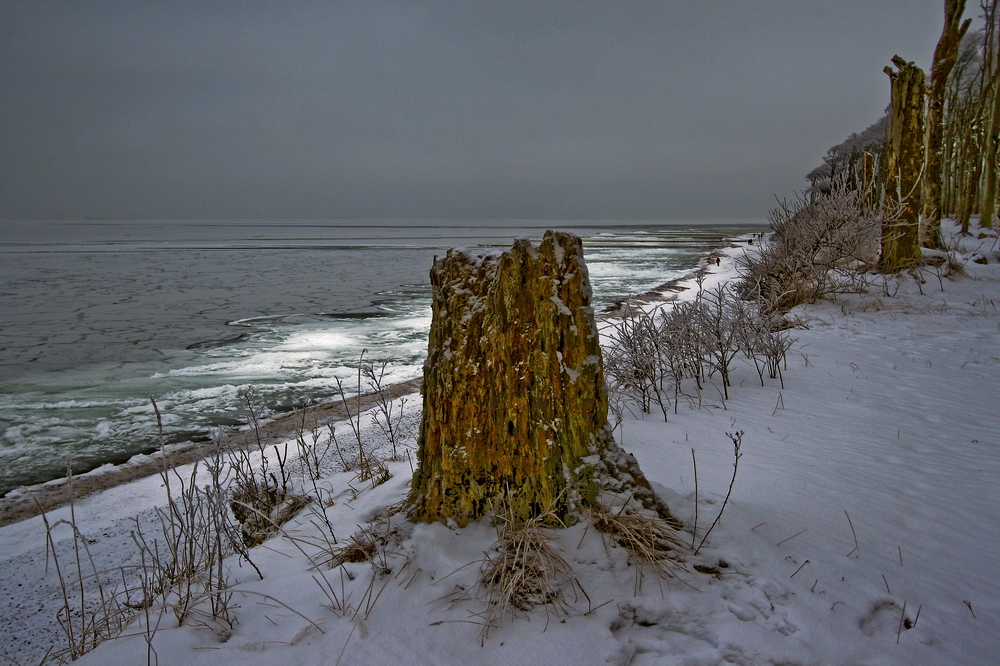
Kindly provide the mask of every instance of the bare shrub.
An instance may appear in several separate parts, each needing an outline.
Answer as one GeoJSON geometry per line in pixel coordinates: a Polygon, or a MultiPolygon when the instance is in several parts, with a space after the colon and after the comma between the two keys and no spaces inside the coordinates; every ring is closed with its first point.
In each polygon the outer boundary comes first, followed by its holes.
{"type": "Polygon", "coordinates": [[[625,400],[631,400],[644,413],[649,413],[654,404],[659,407],[666,422],[671,406],[675,413],[684,378],[694,378],[699,390],[707,368],[706,339],[701,320],[702,308],[699,303],[679,303],[669,309],[661,308],[649,313],[639,309],[626,308],[620,322],[609,336],[611,344],[604,348],[605,368],[613,403],[617,404],[619,420],[623,417],[625,400]]]}
{"type": "Polygon", "coordinates": [[[375,396],[375,407],[372,413],[372,423],[377,426],[392,448],[392,461],[399,460],[397,447],[403,437],[402,428],[403,409],[406,403],[406,397],[396,400],[391,397],[384,382],[385,371],[392,359],[388,359],[381,362],[377,370],[374,363],[360,363],[361,369],[367,380],[368,386],[375,396]]]}
{"type": "MultiPolygon", "coordinates": [[[[155,599],[174,613],[179,625],[195,614],[202,623],[211,622],[213,630],[223,634],[231,632],[236,621],[227,571],[222,562],[227,556],[237,553],[250,564],[262,579],[262,574],[253,562],[227,507],[232,468],[219,437],[213,437],[214,449],[205,460],[194,464],[189,476],[182,475],[173,463],[163,442],[162,427],[160,433],[160,476],[163,481],[167,502],[166,507],[154,509],[160,534],[149,542],[138,525],[131,536],[139,550],[142,562],[141,578],[147,606],[153,605],[155,599]],[[204,469],[199,486],[199,469],[203,463],[204,469]],[[200,606],[207,601],[209,610],[203,611],[200,606]]],[[[259,445],[260,439],[255,412],[251,411],[259,445]]],[[[150,397],[160,424],[160,414],[155,401],[150,397]]],[[[247,405],[253,406],[249,396],[247,405]]]]}
{"type": "MultiPolygon", "coordinates": [[[[343,406],[348,416],[346,420],[354,440],[357,451],[356,463],[358,468],[358,480],[363,481],[370,481],[373,488],[385,482],[392,476],[387,467],[374,451],[365,451],[362,433],[361,411],[362,405],[362,377],[368,375],[371,379],[371,387],[377,392],[381,392],[376,401],[391,402],[381,383],[386,364],[383,364],[380,372],[376,373],[373,366],[363,361],[368,349],[363,349],[358,364],[356,389],[353,404],[342,380],[335,377],[338,392],[343,406]]],[[[380,427],[395,428],[392,432],[394,437],[399,433],[398,418],[401,414],[402,406],[395,417],[390,407],[384,406],[380,413],[378,407],[373,420],[378,424],[378,414],[383,412],[387,421],[380,422],[380,427]]],[[[353,469],[345,457],[344,450],[336,436],[336,427],[332,423],[328,425],[331,438],[346,470],[353,469]]],[[[395,457],[395,443],[392,444],[395,457]]]]}
{"type": "MultiPolygon", "coordinates": [[[[192,620],[226,637],[234,628],[236,620],[228,573],[222,560],[237,552],[260,574],[239,537],[227,507],[229,468],[218,439],[212,453],[202,462],[196,463],[188,476],[182,475],[173,464],[163,441],[161,416],[155,400],[151,399],[160,429],[160,472],[167,498],[167,506],[155,509],[155,534],[148,538],[138,519],[131,535],[139,561],[139,565],[125,565],[105,571],[98,570],[89,551],[88,540],[78,531],[71,489],[70,519],[50,524],[43,511],[49,549],[63,593],[63,606],[56,615],[67,641],[66,648],[50,650],[46,660],[64,663],[78,658],[105,640],[118,636],[138,613],[146,613],[145,636],[149,643],[159,623],[153,617],[164,611],[172,612],[179,624],[192,620]],[[64,524],[73,531],[73,561],[68,568],[61,563],[52,533],[64,524]],[[108,582],[117,578],[121,584],[113,586],[108,582]]],[[[71,474],[67,482],[72,487],[71,474]]]]}
{"type": "Polygon", "coordinates": [[[345,450],[341,445],[336,433],[336,419],[331,419],[327,421],[326,426],[328,431],[329,441],[333,446],[341,465],[341,470],[346,472],[353,469],[353,463],[348,460],[345,450]]]}
{"type": "Polygon", "coordinates": [[[317,422],[307,428],[307,417],[311,400],[306,400],[300,408],[300,421],[295,427],[295,436],[299,454],[299,465],[304,483],[307,479],[312,486],[316,496],[321,496],[315,483],[322,478],[327,459],[333,447],[333,441],[329,438],[324,438],[321,434],[321,425],[317,422]]]}
{"type": "Polygon", "coordinates": [[[657,402],[663,409],[666,418],[663,388],[664,379],[659,336],[653,316],[641,310],[635,310],[626,304],[621,321],[610,336],[612,343],[604,352],[605,370],[613,379],[614,385],[619,392],[628,395],[644,413],[649,413],[652,403],[657,402]]]}
{"type": "Polygon", "coordinates": [[[672,382],[674,391],[674,412],[677,413],[682,381],[687,378],[693,379],[700,393],[707,366],[707,354],[704,334],[701,328],[701,305],[696,302],[677,303],[671,308],[661,310],[661,316],[658,328],[658,338],[665,351],[660,357],[667,363],[666,373],[672,382]]]}
{"type": "Polygon", "coordinates": [[[718,371],[721,375],[725,400],[729,400],[730,372],[731,363],[740,350],[740,344],[744,336],[743,331],[748,325],[754,313],[746,307],[746,303],[733,297],[726,284],[721,284],[714,289],[699,292],[696,301],[697,325],[705,352],[712,372],[718,371]]]}
{"type": "Polygon", "coordinates": [[[781,318],[762,313],[758,307],[740,298],[724,283],[712,290],[700,290],[694,300],[648,312],[626,308],[621,319],[609,336],[610,344],[603,350],[611,405],[618,423],[623,419],[627,401],[631,401],[644,413],[650,413],[652,405],[658,405],[666,421],[671,407],[676,414],[682,394],[682,385],[685,380],[693,380],[699,396],[705,379],[718,373],[722,380],[722,397],[728,400],[732,364],[741,353],[754,363],[763,385],[765,370],[771,378],[783,381],[780,368],[793,341],[783,329],[781,318]]]}
{"type": "Polygon", "coordinates": [[[255,392],[251,389],[240,390],[240,397],[244,404],[255,434],[256,452],[256,462],[251,451],[243,449],[233,450],[230,466],[233,476],[229,506],[236,520],[241,524],[242,540],[246,547],[257,546],[276,532],[276,528],[288,520],[311,500],[307,497],[293,493],[290,486],[291,472],[287,463],[288,457],[287,444],[271,449],[277,464],[277,470],[272,470],[267,448],[262,441],[257,413],[254,402],[255,392]]]}
{"type": "Polygon", "coordinates": [[[893,217],[882,202],[872,203],[873,198],[863,190],[848,187],[842,180],[827,194],[810,198],[803,195],[791,202],[782,202],[770,215],[771,239],[755,253],[749,253],[738,260],[741,277],[736,284],[737,295],[755,302],[766,312],[785,311],[800,303],[811,302],[834,293],[859,293],[867,290],[866,272],[876,268],[879,257],[883,220],[893,217]]]}
{"type": "Polygon", "coordinates": [[[46,530],[46,570],[52,562],[62,594],[62,604],[56,612],[56,618],[67,644],[62,649],[50,648],[41,663],[67,663],[77,659],[92,650],[105,640],[118,637],[141,606],[132,602],[132,595],[136,592],[127,585],[119,589],[112,588],[107,581],[107,573],[98,569],[90,552],[88,541],[77,527],[72,488],[73,480],[71,466],[67,463],[67,482],[70,488],[70,519],[51,523],[43,508],[37,505],[46,530]],[[72,555],[68,563],[61,559],[54,534],[56,530],[64,526],[71,531],[72,555]]]}
{"type": "Polygon", "coordinates": [[[782,388],[784,388],[782,367],[786,365],[787,353],[796,340],[787,333],[787,322],[781,317],[763,315],[758,311],[746,318],[745,325],[741,327],[741,347],[746,357],[752,361],[759,376],[762,387],[764,383],[764,372],[766,371],[771,379],[779,379],[782,388]]]}

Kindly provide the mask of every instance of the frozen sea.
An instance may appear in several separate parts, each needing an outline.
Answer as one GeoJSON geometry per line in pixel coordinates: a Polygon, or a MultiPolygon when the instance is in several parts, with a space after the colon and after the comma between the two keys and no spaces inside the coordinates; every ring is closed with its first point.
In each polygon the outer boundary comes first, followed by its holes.
{"type": "Polygon", "coordinates": [[[154,395],[164,415],[164,428],[169,442],[203,437],[212,429],[246,422],[236,393],[251,385],[264,412],[274,413],[333,396],[336,376],[347,380],[355,373],[360,352],[367,348],[366,360],[391,360],[387,380],[417,378],[425,353],[430,320],[429,270],[434,258],[454,246],[508,246],[517,237],[539,240],[547,227],[570,231],[582,236],[597,309],[690,273],[704,256],[728,238],[762,228],[749,220],[708,223],[397,221],[335,221],[1,222],[0,253],[0,492],[64,475],[68,458],[78,473],[155,448],[157,424],[149,397],[154,395]]]}

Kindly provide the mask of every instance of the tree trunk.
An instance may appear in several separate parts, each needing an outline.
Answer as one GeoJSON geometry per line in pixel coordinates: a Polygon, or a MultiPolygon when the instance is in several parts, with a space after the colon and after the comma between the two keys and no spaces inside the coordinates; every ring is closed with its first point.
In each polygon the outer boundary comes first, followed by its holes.
{"type": "Polygon", "coordinates": [[[997,26],[995,21],[998,3],[994,0],[982,5],[987,23],[984,39],[981,99],[985,129],[981,147],[981,155],[983,179],[980,212],[980,225],[986,227],[992,227],[996,208],[997,176],[997,151],[1000,146],[1000,95],[997,90],[1000,85],[1000,64],[997,51],[997,26]]]}
{"type": "Polygon", "coordinates": [[[453,249],[435,263],[430,275],[433,288],[432,317],[427,360],[424,367],[423,412],[418,441],[418,466],[410,491],[411,519],[423,521],[449,520],[461,526],[483,515],[500,499],[516,518],[526,519],[551,509],[564,519],[577,501],[592,501],[609,474],[635,487],[637,497],[657,503],[634,460],[615,445],[607,419],[607,403],[598,335],[590,302],[591,292],[580,239],[570,234],[548,231],[537,249],[523,239],[502,255],[475,256],[453,249]]]}
{"type": "Polygon", "coordinates": [[[866,151],[861,155],[860,176],[860,184],[864,205],[872,211],[877,208],[880,190],[877,186],[877,179],[878,161],[876,156],[871,152],[866,151]]]}
{"type": "Polygon", "coordinates": [[[884,71],[889,75],[891,82],[890,152],[887,167],[886,189],[887,201],[899,209],[898,215],[883,224],[881,269],[887,272],[894,272],[917,265],[921,258],[919,243],[919,227],[921,204],[921,177],[924,154],[924,100],[925,78],[923,70],[895,55],[892,61],[900,71],[894,72],[887,66],[884,71]]]}
{"type": "Polygon", "coordinates": [[[971,217],[976,211],[976,205],[979,199],[979,187],[981,162],[978,151],[971,154],[975,159],[972,163],[970,168],[965,173],[965,181],[964,196],[959,217],[959,221],[962,233],[968,234],[970,229],[970,223],[971,217]]]}
{"type": "Polygon", "coordinates": [[[984,148],[984,190],[980,225],[984,227],[992,227],[996,210],[997,184],[997,155],[1000,148],[1000,91],[1000,66],[994,72],[994,80],[991,88],[992,102],[990,125],[984,148]]]}
{"type": "Polygon", "coordinates": [[[965,0],[945,0],[945,23],[943,31],[935,50],[928,93],[927,116],[927,139],[923,194],[924,198],[924,222],[922,244],[928,247],[943,248],[940,225],[942,214],[942,149],[944,129],[944,101],[949,75],[955,64],[960,43],[971,23],[970,18],[959,26],[965,7],[965,0]]]}
{"type": "Polygon", "coordinates": [[[948,164],[951,175],[951,208],[965,233],[968,229],[969,217],[977,195],[978,171],[981,161],[978,146],[978,109],[979,105],[978,97],[971,86],[963,90],[957,86],[947,116],[949,140],[952,150],[951,160],[948,164]]]}

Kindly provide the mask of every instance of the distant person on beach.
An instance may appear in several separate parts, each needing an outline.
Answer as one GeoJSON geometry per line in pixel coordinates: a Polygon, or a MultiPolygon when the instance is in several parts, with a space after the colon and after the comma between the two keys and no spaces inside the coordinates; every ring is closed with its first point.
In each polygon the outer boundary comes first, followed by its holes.
{"type": "Polygon", "coordinates": [[[716,260],[717,266],[720,266],[721,264],[721,258],[717,257],[716,260]]]}

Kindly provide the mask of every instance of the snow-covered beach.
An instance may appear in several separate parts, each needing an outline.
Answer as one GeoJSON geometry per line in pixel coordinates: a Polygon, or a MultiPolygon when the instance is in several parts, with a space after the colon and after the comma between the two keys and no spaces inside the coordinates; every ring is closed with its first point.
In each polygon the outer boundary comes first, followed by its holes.
{"type": "MultiPolygon", "coordinates": [[[[234,556],[228,559],[235,622],[228,626],[202,619],[178,627],[173,614],[138,616],[118,640],[106,642],[80,660],[85,664],[332,664],[418,663],[423,664],[992,664],[1000,652],[1000,573],[996,572],[997,508],[1000,504],[1000,418],[993,404],[1000,345],[1000,267],[996,236],[954,240],[966,276],[938,277],[933,268],[923,269],[923,283],[906,273],[886,279],[880,290],[797,307],[789,315],[799,321],[782,388],[775,379],[761,386],[752,364],[736,368],[727,402],[709,384],[699,401],[682,402],[677,416],[627,415],[615,433],[677,517],[690,527],[696,515],[692,449],[697,457],[699,536],[717,515],[730,482],[734,457],[729,433],[742,432],[742,457],[725,513],[698,556],[690,554],[678,578],[662,580],[631,565],[625,553],[582,524],[552,533],[553,542],[572,569],[580,589],[565,589],[561,607],[537,606],[482,635],[484,602],[475,587],[480,563],[496,537],[486,520],[460,530],[440,524],[413,525],[391,510],[405,495],[413,467],[408,460],[387,463],[392,479],[374,488],[350,472],[332,472],[319,483],[328,490],[327,526],[307,509],[251,554],[264,579],[234,556]],[[361,529],[389,534],[372,562],[348,563],[332,570],[324,565],[323,534],[330,528],[342,542],[361,529]]],[[[36,663],[61,636],[53,614],[64,603],[52,569],[45,575],[46,543],[41,517],[0,528],[3,654],[20,664],[36,663]]],[[[99,569],[136,563],[130,536],[137,512],[151,525],[151,509],[163,500],[162,481],[156,475],[88,497],[71,508],[99,569]]],[[[709,266],[704,288],[733,278],[743,243],[726,249],[720,266],[709,266]]],[[[53,530],[65,558],[72,542],[67,525],[53,530]]],[[[49,524],[70,519],[70,506],[49,513],[49,524]]],[[[411,427],[420,408],[413,395],[406,407],[411,427]]]]}

